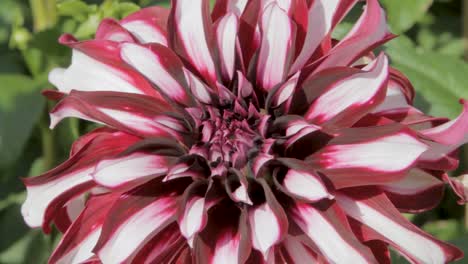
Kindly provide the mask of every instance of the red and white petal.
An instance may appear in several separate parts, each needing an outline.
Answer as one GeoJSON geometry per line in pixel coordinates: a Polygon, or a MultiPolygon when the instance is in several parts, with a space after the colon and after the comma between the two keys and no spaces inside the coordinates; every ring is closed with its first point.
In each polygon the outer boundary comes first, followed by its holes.
{"type": "Polygon", "coordinates": [[[222,75],[225,80],[231,81],[234,75],[236,55],[236,48],[237,34],[239,26],[239,21],[237,16],[233,13],[229,13],[220,19],[220,20],[215,27],[218,49],[220,54],[221,70],[222,75]]]}
{"type": "Polygon", "coordinates": [[[205,208],[205,198],[196,196],[195,196],[188,200],[186,204],[185,203],[185,208],[183,213],[179,219],[179,226],[181,234],[187,239],[189,240],[193,239],[193,236],[201,230],[206,224],[207,218],[205,208]]]}
{"type": "Polygon", "coordinates": [[[113,19],[109,19],[109,18],[101,21],[95,35],[95,39],[99,39],[112,41],[117,42],[136,42],[136,41],[132,34],[125,29],[125,28],[121,26],[119,22],[118,22],[113,19]]]}
{"type": "Polygon", "coordinates": [[[392,113],[396,111],[406,111],[410,107],[412,103],[408,96],[406,89],[402,84],[394,79],[392,75],[390,75],[385,99],[377,108],[372,111],[372,113],[388,113],[388,112],[392,113]]]}
{"type": "Polygon", "coordinates": [[[73,223],[64,235],[49,259],[49,263],[53,264],[58,263],[65,263],[78,264],[94,256],[93,249],[99,238],[101,231],[102,225],[113,202],[117,196],[114,194],[91,197],[92,198],[87,201],[85,209],[73,223]]]}
{"type": "Polygon", "coordinates": [[[366,198],[355,199],[354,197],[340,194],[336,198],[342,209],[350,216],[371,229],[382,237],[368,238],[383,240],[391,245],[414,263],[447,263],[463,257],[463,252],[454,247],[436,239],[422,231],[407,220],[396,210],[388,199],[382,194],[366,198]]]}
{"type": "MultiPolygon", "coordinates": [[[[67,193],[77,193],[79,194],[88,190],[95,186],[90,175],[93,170],[92,166],[80,169],[71,171],[65,174],[56,176],[52,179],[45,179],[40,183],[33,185],[29,185],[26,182],[27,194],[26,201],[23,203],[21,211],[24,219],[27,224],[32,227],[39,227],[44,224],[46,213],[49,210],[50,206],[57,202],[66,202],[67,193]]],[[[33,181],[39,181],[39,178],[44,176],[39,176],[33,181]]]]}
{"type": "Polygon", "coordinates": [[[362,72],[355,74],[348,78],[338,81],[323,94],[314,101],[305,115],[305,118],[315,124],[337,127],[348,127],[352,125],[384,101],[389,73],[388,70],[388,60],[386,56],[381,54],[377,59],[365,67],[362,72]]]}
{"type": "Polygon", "coordinates": [[[175,32],[170,32],[172,41],[171,46],[177,53],[185,57],[198,72],[210,85],[214,85],[217,79],[217,75],[212,53],[212,41],[213,35],[211,21],[209,14],[209,0],[174,0],[172,3],[171,17],[169,23],[175,32]]]}
{"type": "Polygon", "coordinates": [[[70,117],[76,117],[98,123],[104,124],[136,135],[145,136],[156,136],[181,138],[179,129],[186,126],[185,122],[164,114],[174,110],[169,104],[162,100],[157,100],[152,97],[142,95],[110,92],[83,92],[73,91],[59,103],[55,107],[50,114],[52,128],[59,122],[65,118],[70,117]]]}
{"type": "Polygon", "coordinates": [[[451,121],[436,127],[421,131],[422,134],[431,139],[439,143],[452,146],[455,148],[457,148],[462,145],[468,143],[468,101],[464,100],[459,101],[463,104],[463,112],[455,119],[451,121]]]}
{"type": "Polygon", "coordinates": [[[300,70],[309,60],[325,38],[346,14],[351,7],[355,4],[356,0],[348,0],[344,1],[340,0],[317,0],[312,2],[312,6],[308,9],[308,20],[307,31],[302,49],[292,66],[289,73],[292,74],[300,70]]]}
{"type": "Polygon", "coordinates": [[[372,129],[366,128],[353,128],[329,142],[329,144],[317,153],[310,156],[307,160],[319,170],[325,173],[330,179],[336,188],[342,188],[356,186],[380,184],[396,181],[403,178],[408,170],[413,166],[418,159],[429,147],[418,140],[416,136],[409,130],[396,126],[381,126],[372,129]]]}
{"type": "Polygon", "coordinates": [[[167,37],[167,31],[166,27],[168,19],[169,14],[169,10],[161,7],[154,6],[154,7],[145,8],[138,11],[132,14],[121,20],[120,24],[126,29],[133,34],[135,38],[139,40],[140,43],[159,43],[165,46],[168,44],[167,37]]]}
{"type": "Polygon", "coordinates": [[[94,181],[100,185],[109,188],[117,188],[125,185],[126,186],[133,186],[136,184],[140,184],[153,178],[165,175],[168,171],[168,169],[174,161],[170,158],[166,156],[154,155],[146,153],[134,153],[132,154],[110,159],[103,160],[98,163],[92,174],[94,181]]]}
{"type": "Polygon", "coordinates": [[[452,189],[457,195],[460,198],[458,202],[460,204],[464,204],[468,202],[468,174],[466,174],[456,177],[451,177],[444,173],[443,178],[444,182],[448,183],[452,189]]]}
{"type": "Polygon", "coordinates": [[[96,40],[81,42],[77,42],[72,36],[65,35],[60,38],[61,43],[69,46],[73,48],[71,65],[67,68],[56,68],[49,73],[49,81],[63,93],[68,93],[72,90],[85,91],[112,91],[150,95],[161,98],[161,96],[144,77],[127,66],[121,59],[119,53],[119,43],[103,40],[96,40]]]}
{"type": "Polygon", "coordinates": [[[412,169],[404,178],[398,181],[382,185],[380,189],[384,190],[387,195],[392,202],[400,211],[411,212],[415,213],[432,209],[439,204],[443,196],[445,186],[444,182],[427,172],[419,169],[412,169]]]}
{"type": "Polygon", "coordinates": [[[351,231],[346,228],[343,224],[339,222],[333,207],[324,212],[320,211],[309,204],[301,203],[297,203],[292,210],[293,219],[307,236],[311,239],[324,257],[331,263],[374,263],[376,262],[370,250],[360,243],[351,231]]]}
{"type": "Polygon", "coordinates": [[[199,102],[205,104],[209,104],[213,103],[214,99],[215,98],[216,98],[214,91],[207,85],[196,76],[187,70],[185,72],[186,76],[189,81],[189,83],[190,89],[193,95],[197,100],[199,102]]]}
{"type": "Polygon", "coordinates": [[[180,249],[184,247],[186,243],[184,238],[181,235],[177,223],[173,223],[160,232],[149,241],[145,243],[144,247],[140,249],[134,258],[133,257],[132,263],[142,263],[146,264],[157,263],[167,263],[166,260],[175,258],[180,249]]]}
{"type": "Polygon", "coordinates": [[[71,225],[78,217],[84,209],[86,204],[86,196],[85,194],[75,197],[64,205],[62,207],[56,214],[53,221],[57,228],[60,232],[65,233],[71,225]]]}
{"type": "Polygon", "coordinates": [[[249,209],[248,216],[251,233],[252,246],[263,254],[264,259],[267,259],[273,246],[281,242],[282,239],[288,230],[288,223],[286,215],[283,209],[274,196],[266,182],[261,181],[265,193],[266,201],[260,205],[249,209]]]}
{"type": "Polygon", "coordinates": [[[285,80],[288,72],[291,61],[291,57],[293,53],[295,30],[293,23],[286,12],[280,8],[276,2],[274,2],[267,7],[263,13],[261,21],[262,39],[261,45],[258,57],[257,68],[257,82],[260,87],[266,91],[270,90],[276,85],[285,80]]]}
{"type": "Polygon", "coordinates": [[[310,202],[315,202],[326,198],[333,199],[333,195],[329,194],[326,187],[318,175],[311,171],[304,171],[289,169],[284,178],[282,184],[283,188],[289,193],[299,197],[310,202]]]}
{"type": "Polygon", "coordinates": [[[54,169],[38,177],[28,178],[23,179],[27,189],[27,197],[21,209],[22,214],[27,224],[33,227],[38,227],[42,226],[46,232],[50,231],[49,222],[56,212],[58,210],[71,199],[89,190],[95,186],[91,174],[97,162],[101,159],[116,155],[123,151],[129,146],[137,141],[137,138],[121,132],[106,132],[99,131],[95,137],[85,146],[79,151],[69,158],[66,162],[54,169]]]}
{"type": "Polygon", "coordinates": [[[142,74],[158,87],[161,91],[171,99],[181,104],[188,106],[192,104],[192,99],[188,91],[188,84],[184,72],[182,63],[176,54],[169,49],[161,45],[155,44],[147,46],[143,46],[129,43],[122,45],[121,53],[122,59],[142,74]]]}
{"type": "Polygon", "coordinates": [[[286,259],[288,263],[320,263],[318,259],[317,253],[307,245],[301,241],[302,239],[298,237],[294,237],[289,235],[285,237],[282,243],[283,249],[282,254],[284,259],[286,259]]]}
{"type": "Polygon", "coordinates": [[[293,98],[294,93],[296,90],[298,82],[299,82],[300,72],[298,72],[281,85],[274,89],[270,92],[269,97],[266,102],[267,108],[275,109],[276,111],[281,110],[280,113],[288,113],[290,109],[290,105],[293,98]]]}
{"type": "Polygon", "coordinates": [[[119,263],[131,261],[142,247],[169,224],[173,222],[177,209],[177,197],[168,194],[169,190],[164,190],[165,194],[161,194],[157,197],[157,187],[161,193],[162,186],[156,187],[149,183],[148,185],[124,195],[115,202],[114,206],[110,209],[109,214],[113,218],[107,218],[104,223],[102,232],[98,242],[94,250],[97,254],[103,263],[119,263]],[[145,195],[149,188],[155,188],[156,196],[149,196],[145,195]]]}
{"type": "Polygon", "coordinates": [[[229,13],[233,13],[234,14],[238,17],[240,17],[244,10],[247,4],[248,0],[218,0],[217,2],[216,0],[211,16],[212,16],[212,20],[215,22],[220,18],[224,16],[229,13]]]}
{"type": "Polygon", "coordinates": [[[195,239],[194,243],[193,254],[195,263],[207,263],[211,264],[224,263],[230,264],[245,263],[251,251],[251,245],[247,227],[247,217],[245,211],[241,211],[228,201],[219,205],[210,210],[206,227],[195,239]]]}
{"type": "Polygon", "coordinates": [[[425,152],[424,152],[419,161],[418,166],[422,168],[434,170],[440,170],[449,171],[454,170],[459,166],[459,162],[455,154],[459,146],[453,145],[446,145],[431,141],[424,141],[430,148],[425,152]]]}
{"type": "Polygon", "coordinates": [[[363,14],[355,25],[342,41],[341,41],[330,51],[328,55],[315,71],[318,72],[324,69],[340,66],[348,66],[379,44],[393,37],[389,32],[387,24],[385,12],[380,6],[378,0],[368,0],[363,14]]]}

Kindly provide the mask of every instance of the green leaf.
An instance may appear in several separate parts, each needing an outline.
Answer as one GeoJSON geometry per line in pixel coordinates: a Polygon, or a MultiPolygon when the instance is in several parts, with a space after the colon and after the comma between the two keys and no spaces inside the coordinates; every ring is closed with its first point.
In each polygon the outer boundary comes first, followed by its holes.
{"type": "Polygon", "coordinates": [[[31,230],[25,225],[20,212],[20,205],[15,205],[3,211],[0,215],[0,229],[2,233],[2,238],[0,244],[0,263],[18,264],[27,263],[45,263],[50,253],[50,243],[49,238],[42,234],[41,230],[31,230]]]}
{"type": "Polygon", "coordinates": [[[433,2],[433,0],[410,0],[406,1],[384,0],[380,0],[381,3],[385,9],[387,13],[388,19],[392,32],[398,34],[406,31],[412,27],[416,23],[421,20],[433,2]]]}
{"type": "Polygon", "coordinates": [[[78,20],[83,21],[92,10],[93,9],[84,2],[80,0],[68,0],[60,3],[57,6],[58,11],[59,15],[64,16],[69,16],[77,19],[78,20]]]}
{"type": "Polygon", "coordinates": [[[115,10],[115,17],[119,18],[123,18],[141,9],[140,8],[137,4],[126,2],[122,2],[124,3],[119,3],[115,10]]]}
{"type": "Polygon", "coordinates": [[[39,91],[41,87],[41,82],[33,80],[25,76],[16,74],[0,74],[1,91],[2,95],[0,98],[0,168],[7,166],[18,158],[22,151],[26,142],[27,141],[34,126],[40,117],[44,106],[44,100],[39,91]]]}
{"type": "Polygon", "coordinates": [[[417,107],[426,111],[430,114],[440,116],[444,116],[452,118],[456,117],[460,112],[462,107],[458,102],[460,98],[468,98],[468,79],[465,77],[468,72],[468,64],[459,59],[449,56],[433,52],[418,50],[408,38],[402,36],[387,45],[386,51],[392,60],[392,65],[407,75],[416,89],[417,95],[415,103],[417,107]]]}
{"type": "Polygon", "coordinates": [[[445,220],[433,221],[426,224],[423,227],[424,230],[433,235],[439,239],[444,240],[450,240],[458,237],[463,228],[459,221],[452,219],[450,220],[445,220]]]}

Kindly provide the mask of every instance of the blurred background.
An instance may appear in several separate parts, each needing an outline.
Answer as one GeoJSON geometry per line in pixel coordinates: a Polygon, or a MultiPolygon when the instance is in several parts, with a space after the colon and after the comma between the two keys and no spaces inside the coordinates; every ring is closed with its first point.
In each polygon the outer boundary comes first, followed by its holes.
{"type": "MultiPolygon", "coordinates": [[[[92,38],[100,20],[106,17],[121,18],[143,7],[157,4],[169,7],[169,1],[139,0],[0,0],[0,263],[10,264],[19,263],[44,263],[60,236],[55,230],[50,236],[43,235],[40,230],[31,230],[24,224],[20,212],[20,207],[25,198],[25,190],[19,178],[37,175],[53,167],[67,158],[71,143],[80,135],[89,129],[88,124],[72,119],[63,122],[53,131],[48,130],[49,120],[47,113],[51,106],[40,94],[41,90],[52,87],[47,81],[47,74],[53,67],[69,65],[70,59],[70,50],[57,44],[57,38],[64,32],[71,33],[80,39],[92,38]]],[[[383,47],[391,59],[392,64],[410,78],[417,91],[416,105],[421,109],[436,116],[456,117],[460,111],[459,98],[468,98],[468,65],[464,60],[468,55],[468,45],[464,45],[468,39],[468,1],[463,5],[463,0],[379,0],[386,10],[392,32],[401,36],[383,47]]],[[[416,216],[406,215],[416,224],[441,239],[449,241],[468,253],[468,222],[464,206],[457,205],[455,196],[448,190],[442,203],[438,208],[416,216]]],[[[335,38],[342,38],[360,14],[362,6],[358,5],[333,34],[335,38]]],[[[466,172],[468,163],[468,147],[461,154],[461,167],[454,175],[466,172]]],[[[406,263],[400,256],[394,256],[395,263],[406,263]]],[[[468,259],[458,263],[468,263],[468,259]]]]}

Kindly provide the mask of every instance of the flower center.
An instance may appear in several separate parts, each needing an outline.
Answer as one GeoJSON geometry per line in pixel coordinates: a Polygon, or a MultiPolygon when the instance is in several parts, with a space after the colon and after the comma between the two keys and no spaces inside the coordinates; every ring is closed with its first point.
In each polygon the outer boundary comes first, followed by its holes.
{"type": "Polygon", "coordinates": [[[201,141],[197,148],[197,152],[202,151],[204,155],[210,163],[210,166],[216,170],[216,168],[223,169],[233,167],[237,169],[241,169],[247,164],[249,152],[252,150],[255,144],[255,139],[258,138],[258,133],[252,129],[252,124],[254,120],[244,113],[237,112],[227,109],[212,108],[208,110],[208,114],[201,124],[201,141]]]}

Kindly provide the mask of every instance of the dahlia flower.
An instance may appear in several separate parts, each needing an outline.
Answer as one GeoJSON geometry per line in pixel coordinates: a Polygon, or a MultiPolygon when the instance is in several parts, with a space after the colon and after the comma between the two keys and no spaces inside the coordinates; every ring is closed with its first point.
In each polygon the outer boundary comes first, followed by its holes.
{"type": "Polygon", "coordinates": [[[50,258],[51,263],[390,263],[390,246],[413,263],[444,263],[459,259],[464,255],[460,250],[429,235],[408,221],[401,213],[418,213],[434,208],[441,200],[446,183],[453,187],[462,204],[466,200],[464,178],[450,178],[446,173],[459,166],[455,150],[468,141],[468,102],[462,100],[464,111],[453,121],[426,115],[412,106],[414,91],[407,77],[391,67],[385,54],[374,55],[373,49],[394,37],[387,28],[385,13],[376,0],[368,0],[357,23],[341,41],[331,39],[331,32],[358,0],[218,0],[210,14],[209,0],[173,0],[171,9],[156,7],[143,9],[119,21],[103,19],[93,40],[79,41],[70,35],[63,35],[59,41],[73,50],[71,66],[51,71],[49,81],[59,89],[43,93],[58,103],[51,112],[51,128],[68,116],[99,123],[99,128],[79,138],[72,147],[69,160],[41,176],[24,179],[28,194],[22,210],[26,224],[50,232],[53,225],[64,234],[50,258]]]}

